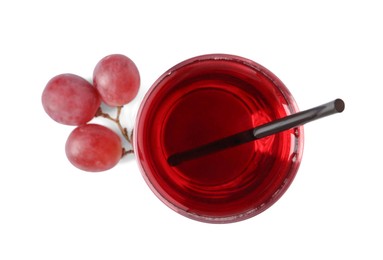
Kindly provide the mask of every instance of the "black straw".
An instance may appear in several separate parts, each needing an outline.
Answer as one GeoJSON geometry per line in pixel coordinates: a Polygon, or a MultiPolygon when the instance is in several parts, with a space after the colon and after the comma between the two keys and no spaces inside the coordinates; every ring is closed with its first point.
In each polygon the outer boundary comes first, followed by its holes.
{"type": "Polygon", "coordinates": [[[176,153],[168,157],[168,162],[170,166],[175,166],[183,162],[201,157],[213,153],[245,143],[284,131],[333,114],[340,113],[345,109],[345,103],[340,98],[333,101],[319,106],[284,117],[249,130],[244,131],[212,142],[189,150],[176,153]]]}

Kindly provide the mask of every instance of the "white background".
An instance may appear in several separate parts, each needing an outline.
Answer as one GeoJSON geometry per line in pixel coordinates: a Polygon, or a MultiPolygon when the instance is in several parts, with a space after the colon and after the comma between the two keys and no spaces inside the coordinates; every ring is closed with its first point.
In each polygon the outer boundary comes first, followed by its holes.
{"type": "Polygon", "coordinates": [[[196,0],[192,1],[112,1],[21,1],[0,2],[0,101],[1,115],[0,142],[0,259],[93,259],[349,259],[383,259],[383,223],[382,153],[381,100],[383,62],[383,10],[379,1],[223,1],[196,0]],[[124,112],[125,123],[132,128],[139,102],[152,83],[166,70],[180,61],[198,55],[217,52],[235,54],[249,58],[265,66],[277,75],[291,91],[301,109],[306,109],[339,97],[346,101],[345,112],[305,125],[305,149],[301,166],[295,181],[283,197],[267,211],[251,219],[239,223],[223,225],[204,224],[182,217],[168,208],[153,195],[141,176],[134,157],[127,158],[109,172],[87,173],[76,169],[66,159],[64,149],[66,139],[73,127],[57,124],[46,115],[41,104],[41,94],[48,80],[58,74],[68,72],[90,79],[95,65],[105,55],[121,52],[134,60],[140,71],[142,80],[140,95],[124,112]]]}

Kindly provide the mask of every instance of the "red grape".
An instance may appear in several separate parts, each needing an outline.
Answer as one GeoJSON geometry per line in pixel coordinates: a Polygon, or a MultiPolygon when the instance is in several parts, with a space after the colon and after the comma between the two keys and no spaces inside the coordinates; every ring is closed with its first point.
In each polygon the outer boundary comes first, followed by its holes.
{"type": "Polygon", "coordinates": [[[70,162],[79,169],[92,172],[104,171],[113,167],[118,163],[122,156],[122,146],[120,137],[115,132],[104,126],[96,124],[88,124],[80,126],[73,130],[67,140],[65,148],[66,154],[70,162]]]}
{"type": "Polygon", "coordinates": [[[97,89],[103,101],[110,106],[121,106],[128,103],[137,95],[140,83],[140,78],[138,69],[132,60],[125,56],[120,54],[112,54],[101,59],[96,66],[93,73],[93,84],[97,89]]]}
{"type": "Polygon", "coordinates": [[[72,74],[62,74],[54,77],[47,83],[42,95],[42,104],[46,112],[51,118],[60,123],[68,125],[79,125],[84,124],[91,120],[95,115],[100,105],[101,101],[100,97],[96,89],[87,81],[82,77],[72,74]]]}

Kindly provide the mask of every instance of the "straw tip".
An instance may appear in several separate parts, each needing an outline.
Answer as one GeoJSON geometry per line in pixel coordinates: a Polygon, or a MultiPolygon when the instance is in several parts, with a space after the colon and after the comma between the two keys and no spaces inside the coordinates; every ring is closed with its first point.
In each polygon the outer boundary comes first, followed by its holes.
{"type": "Polygon", "coordinates": [[[345,108],[345,104],[343,100],[338,98],[338,100],[337,98],[334,102],[336,111],[339,113],[343,112],[345,108]]]}
{"type": "Polygon", "coordinates": [[[167,160],[168,164],[171,166],[177,166],[181,161],[180,157],[178,156],[176,155],[178,154],[174,154],[174,155],[169,156],[167,160]]]}

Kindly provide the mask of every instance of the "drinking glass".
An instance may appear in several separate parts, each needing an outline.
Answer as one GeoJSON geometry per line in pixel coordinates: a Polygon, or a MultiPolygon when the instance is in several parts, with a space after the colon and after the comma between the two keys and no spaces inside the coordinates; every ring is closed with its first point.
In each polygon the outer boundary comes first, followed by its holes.
{"type": "Polygon", "coordinates": [[[209,223],[229,223],[244,220],[259,214],[275,203],[285,192],[293,181],[299,167],[303,150],[303,127],[299,126],[255,141],[245,143],[172,165],[168,160],[171,155],[206,144],[298,112],[297,105],[288,89],[273,73],[261,65],[249,59],[229,54],[209,54],[191,58],[176,65],[164,73],[152,86],[144,98],[137,115],[134,138],[134,147],[140,169],[146,182],[159,199],[175,211],[191,219],[209,223]]]}

